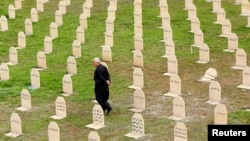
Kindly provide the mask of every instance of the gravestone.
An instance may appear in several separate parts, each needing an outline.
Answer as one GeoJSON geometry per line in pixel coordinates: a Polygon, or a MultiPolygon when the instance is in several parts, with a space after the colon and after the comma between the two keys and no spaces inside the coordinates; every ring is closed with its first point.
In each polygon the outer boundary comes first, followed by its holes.
{"type": "Polygon", "coordinates": [[[26,111],[30,109],[31,109],[32,105],[31,107],[31,97],[29,91],[26,89],[22,89],[21,94],[21,106],[15,109],[18,110],[22,111],[26,111]]]}
{"type": "Polygon", "coordinates": [[[76,32],[76,40],[79,41],[80,45],[81,44],[85,42],[85,35],[84,28],[82,26],[78,26],[76,32]]]}
{"type": "Polygon", "coordinates": [[[169,40],[169,39],[172,40],[173,38],[172,39],[173,35],[171,26],[167,26],[163,28],[163,40],[160,41],[165,42],[169,40]]]}
{"type": "Polygon", "coordinates": [[[217,73],[216,69],[215,69],[211,67],[207,69],[204,75],[205,76],[203,76],[197,81],[210,82],[216,78],[217,77],[217,73]]]}
{"type": "Polygon", "coordinates": [[[217,18],[216,22],[213,23],[218,24],[222,24],[225,19],[226,21],[226,14],[224,9],[223,8],[219,8],[217,11],[217,18]]]}
{"type": "Polygon", "coordinates": [[[135,50],[133,53],[133,67],[136,67],[143,68],[143,61],[144,63],[143,59],[143,55],[141,51],[142,50],[135,50]]]}
{"type": "Polygon", "coordinates": [[[193,0],[185,0],[185,5],[184,10],[188,10],[189,5],[192,5],[193,4],[193,0]]]}
{"type": "Polygon", "coordinates": [[[159,0],[159,5],[157,6],[166,5],[167,4],[167,0],[159,0]]]}
{"type": "Polygon", "coordinates": [[[9,4],[8,9],[8,13],[9,19],[15,19],[16,18],[16,14],[14,5],[13,4],[9,4]]]}
{"type": "Polygon", "coordinates": [[[64,97],[58,96],[55,102],[56,114],[52,116],[50,116],[50,118],[59,120],[65,118],[66,116],[66,103],[64,97]]]}
{"type": "Polygon", "coordinates": [[[198,47],[198,48],[202,46],[203,46],[204,42],[204,35],[202,30],[201,29],[197,29],[194,33],[194,44],[190,46],[194,47],[198,47]]]}
{"type": "Polygon", "coordinates": [[[247,23],[246,27],[249,28],[250,26],[250,15],[248,15],[247,18],[247,23]]]}
{"type": "Polygon", "coordinates": [[[10,75],[9,72],[10,74],[9,68],[7,64],[8,63],[1,63],[0,68],[0,70],[1,82],[2,80],[5,81],[9,80],[10,75]]]}
{"type": "Polygon", "coordinates": [[[15,0],[15,9],[18,10],[22,9],[22,0],[15,0]]]}
{"type": "Polygon", "coordinates": [[[52,42],[52,38],[49,36],[45,36],[44,41],[44,52],[45,54],[49,54],[52,53],[53,49],[52,46],[53,46],[52,42]]]}
{"type": "Polygon", "coordinates": [[[73,88],[72,84],[73,86],[71,76],[67,75],[64,75],[62,80],[63,88],[63,94],[61,95],[65,96],[69,96],[73,94],[73,88]]]}
{"type": "Polygon", "coordinates": [[[227,110],[225,105],[220,103],[216,105],[214,109],[214,124],[217,125],[215,124],[220,125],[227,125],[228,121],[227,120],[227,110]]]}
{"type": "Polygon", "coordinates": [[[170,96],[175,97],[181,95],[181,81],[179,75],[175,74],[174,73],[171,77],[170,75],[170,90],[169,92],[164,94],[164,96],[170,96]]]}
{"type": "Polygon", "coordinates": [[[236,62],[234,66],[230,68],[235,69],[244,70],[244,69],[247,65],[247,55],[244,49],[238,48],[236,52],[235,57],[236,62]]]}
{"type": "Polygon", "coordinates": [[[137,112],[143,112],[145,109],[145,95],[142,89],[135,89],[133,96],[133,107],[129,109],[131,111],[139,113],[137,112]]]}
{"type": "Polygon", "coordinates": [[[163,15],[162,16],[161,18],[162,22],[162,26],[159,28],[163,28],[171,26],[171,18],[169,14],[167,13],[163,15]]]}
{"type": "Polygon", "coordinates": [[[221,102],[221,88],[220,83],[216,81],[212,81],[209,86],[209,100],[205,102],[207,103],[215,105],[221,102]]]}
{"type": "Polygon", "coordinates": [[[33,33],[33,27],[32,22],[30,18],[26,18],[25,21],[25,34],[28,35],[32,35],[33,33]]]}
{"type": "Polygon", "coordinates": [[[44,0],[36,0],[36,8],[38,12],[44,12],[44,0]]]}
{"type": "Polygon", "coordinates": [[[235,4],[234,2],[235,5],[240,5],[242,2],[242,0],[235,0],[235,4]]]}
{"type": "Polygon", "coordinates": [[[18,45],[17,49],[21,49],[26,48],[26,35],[23,33],[25,32],[19,31],[18,36],[18,45]]]}
{"type": "Polygon", "coordinates": [[[40,74],[37,68],[32,68],[31,73],[30,71],[31,83],[31,87],[34,89],[40,88],[40,74]]]}
{"type": "Polygon", "coordinates": [[[72,56],[68,56],[67,61],[67,74],[71,76],[77,74],[77,66],[75,58],[72,56]]]}
{"type": "Polygon", "coordinates": [[[193,4],[189,4],[188,7],[187,11],[188,9],[188,16],[187,20],[191,20],[193,17],[197,17],[197,13],[196,6],[193,4]]]}
{"type": "Polygon", "coordinates": [[[58,28],[56,23],[55,22],[51,22],[50,25],[50,36],[53,40],[54,39],[58,37],[58,28]]]}
{"type": "Polygon", "coordinates": [[[102,60],[108,62],[112,62],[112,52],[110,47],[109,46],[106,46],[102,47],[102,60]]]}
{"type": "Polygon", "coordinates": [[[14,65],[18,64],[18,56],[17,51],[15,47],[10,47],[9,52],[9,62],[6,64],[10,65],[14,65]]]}
{"type": "Polygon", "coordinates": [[[175,42],[174,44],[172,37],[170,40],[170,38],[166,40],[164,44],[165,46],[165,54],[161,57],[168,58],[171,56],[175,55],[175,42]]]}
{"type": "Polygon", "coordinates": [[[134,26],[134,36],[143,36],[143,28],[142,24],[138,23],[135,23],[134,26]]]}
{"type": "Polygon", "coordinates": [[[101,128],[105,127],[104,120],[104,112],[100,105],[99,104],[95,104],[92,110],[93,118],[93,123],[86,125],[86,127],[97,130],[101,128]]]}
{"type": "Polygon", "coordinates": [[[58,27],[62,25],[63,25],[63,18],[61,10],[56,10],[55,15],[55,23],[56,23],[58,27]]]}
{"type": "Polygon", "coordinates": [[[142,15],[141,11],[135,11],[134,14],[134,24],[142,24],[142,15]]]}
{"type": "Polygon", "coordinates": [[[88,28],[87,17],[85,14],[80,14],[79,18],[80,26],[84,27],[83,28],[83,29],[87,29],[88,28]]]}
{"type": "Polygon", "coordinates": [[[171,76],[175,74],[179,75],[178,74],[178,61],[175,55],[172,55],[168,57],[167,66],[168,71],[165,73],[163,74],[166,76],[171,76]]]}
{"type": "Polygon", "coordinates": [[[88,3],[91,9],[93,6],[93,0],[86,0],[86,3],[88,3]]]}
{"type": "Polygon", "coordinates": [[[137,89],[142,89],[144,86],[144,76],[141,68],[134,68],[133,73],[133,85],[128,86],[128,88],[137,89]]]}
{"type": "Polygon", "coordinates": [[[10,118],[11,130],[9,133],[3,134],[6,136],[12,137],[15,138],[21,135],[22,135],[22,127],[21,120],[18,114],[19,113],[12,113],[10,118]]]}
{"type": "Polygon", "coordinates": [[[134,11],[138,11],[142,12],[142,0],[134,0],[134,11]]]}
{"type": "Polygon", "coordinates": [[[1,31],[5,31],[9,30],[8,27],[8,21],[6,17],[7,16],[2,15],[0,18],[0,29],[1,31]]]}
{"type": "Polygon", "coordinates": [[[100,138],[97,132],[95,131],[90,131],[90,133],[88,135],[88,141],[100,141],[100,138]]]}
{"type": "Polygon", "coordinates": [[[34,22],[38,22],[38,12],[36,8],[31,8],[31,12],[30,13],[31,17],[31,21],[34,22]]]}
{"type": "Polygon", "coordinates": [[[108,30],[108,31],[105,32],[105,44],[100,47],[102,47],[106,46],[111,47],[113,47],[113,32],[108,30]]]}
{"type": "Polygon", "coordinates": [[[231,33],[231,24],[230,20],[227,19],[223,21],[222,24],[222,34],[218,36],[223,37],[228,37],[231,33]]]}
{"type": "Polygon", "coordinates": [[[46,59],[45,53],[42,51],[38,51],[37,56],[37,68],[38,70],[42,70],[47,68],[46,59]]]}
{"type": "Polygon", "coordinates": [[[185,103],[182,97],[180,96],[176,96],[173,100],[173,115],[169,117],[169,119],[176,120],[176,121],[183,120],[185,117],[185,103]]]}
{"type": "Polygon", "coordinates": [[[200,30],[200,21],[198,17],[193,17],[190,19],[191,23],[191,30],[188,32],[194,33],[198,30],[200,30]]]}
{"type": "Polygon", "coordinates": [[[250,89],[250,67],[248,66],[246,66],[243,71],[242,76],[242,84],[238,85],[237,88],[248,89],[250,89]]]}
{"type": "Polygon", "coordinates": [[[67,6],[65,1],[60,1],[59,4],[59,9],[62,13],[63,15],[66,14],[67,10],[66,9],[67,6]]]}
{"type": "Polygon", "coordinates": [[[67,6],[70,5],[71,5],[71,0],[64,0],[67,6]]]}
{"type": "Polygon", "coordinates": [[[134,36],[134,50],[139,50],[143,51],[144,47],[143,46],[143,37],[141,36],[134,36]]]}
{"type": "Polygon", "coordinates": [[[238,36],[234,33],[229,33],[228,38],[228,48],[223,51],[231,52],[235,52],[238,48],[238,36]]]}
{"type": "Polygon", "coordinates": [[[248,16],[250,11],[250,4],[248,0],[242,0],[241,5],[241,14],[239,15],[244,16],[248,16]]]}
{"type": "Polygon", "coordinates": [[[105,22],[106,24],[106,31],[109,31],[114,32],[114,20],[109,18],[107,18],[105,22]]]}
{"type": "Polygon", "coordinates": [[[115,10],[117,10],[117,0],[109,0],[109,5],[113,7],[114,7],[115,10]]]}
{"type": "Polygon", "coordinates": [[[167,2],[160,2],[159,6],[160,8],[160,15],[157,17],[163,17],[164,15],[169,13],[168,10],[168,6],[167,2]]]}
{"type": "Polygon", "coordinates": [[[72,44],[72,54],[75,58],[79,58],[82,56],[81,53],[82,55],[81,50],[81,45],[79,41],[78,40],[74,40],[72,44]]]}
{"type": "Polygon", "coordinates": [[[187,129],[185,123],[181,122],[176,122],[175,126],[174,127],[174,141],[187,141],[187,129]]]}
{"type": "Polygon", "coordinates": [[[199,49],[199,60],[195,62],[203,64],[205,64],[209,62],[210,60],[210,51],[208,46],[205,42],[199,49]]]}
{"type": "Polygon", "coordinates": [[[109,4],[107,11],[108,9],[107,18],[108,18],[114,21],[116,20],[116,10],[114,6],[110,5],[109,4]]]}
{"type": "Polygon", "coordinates": [[[212,12],[216,12],[214,13],[218,12],[218,11],[221,7],[221,0],[213,0],[212,2],[213,6],[212,10],[213,8],[212,12]]]}
{"type": "Polygon", "coordinates": [[[58,125],[55,121],[51,121],[48,126],[48,141],[60,141],[60,130],[58,125]]]}
{"type": "Polygon", "coordinates": [[[144,120],[141,114],[137,113],[134,113],[133,117],[132,118],[132,132],[129,133],[124,136],[137,139],[144,136],[145,136],[144,125],[144,120]]]}
{"type": "Polygon", "coordinates": [[[83,7],[83,13],[87,18],[91,16],[91,11],[90,13],[91,9],[91,5],[87,2],[84,2],[83,7]]]}

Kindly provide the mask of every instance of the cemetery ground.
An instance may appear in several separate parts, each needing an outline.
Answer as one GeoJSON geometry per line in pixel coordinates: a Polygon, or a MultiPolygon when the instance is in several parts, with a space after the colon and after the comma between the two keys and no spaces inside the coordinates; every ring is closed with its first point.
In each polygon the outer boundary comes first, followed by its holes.
{"type": "MultiPolygon", "coordinates": [[[[46,55],[47,66],[45,70],[40,71],[41,87],[35,90],[29,89],[30,84],[30,72],[32,68],[37,67],[37,52],[43,50],[43,38],[49,34],[49,24],[55,20],[54,15],[58,7],[59,0],[50,0],[44,6],[44,12],[39,12],[39,21],[33,24],[33,34],[26,37],[27,47],[18,51],[18,64],[9,67],[10,73],[10,80],[0,82],[0,141],[16,140],[21,141],[28,141],[35,140],[44,141],[48,139],[48,126],[50,121],[56,121],[60,129],[60,136],[62,141],[81,141],[86,140],[90,131],[85,125],[92,123],[92,113],[94,94],[94,89],[92,58],[102,55],[101,47],[104,43],[105,22],[107,15],[107,9],[109,2],[105,0],[93,0],[93,6],[91,10],[91,15],[88,19],[88,27],[85,31],[85,42],[81,44],[82,56],[76,59],[78,73],[72,76],[74,94],[65,98],[67,109],[67,118],[60,120],[55,120],[50,118],[55,112],[55,99],[62,94],[62,79],[67,70],[66,58],[72,54],[72,44],[76,37],[76,29],[79,24],[79,16],[82,12],[83,0],[73,0],[67,8],[67,12],[63,17],[63,25],[58,27],[59,37],[53,40],[53,52],[46,55]],[[10,117],[13,112],[17,112],[21,118],[23,134],[15,139],[3,135],[10,131],[10,117]],[[20,93],[23,88],[28,88],[31,95],[32,107],[29,111],[22,112],[15,109],[20,106],[20,93]]],[[[184,1],[174,0],[167,0],[168,5],[176,54],[178,61],[178,72],[182,84],[181,89],[186,108],[186,117],[183,121],[187,128],[189,141],[207,141],[207,125],[214,122],[214,105],[208,104],[209,83],[197,81],[209,67],[215,68],[219,74],[216,80],[221,84],[222,102],[227,107],[228,115],[228,124],[250,124],[250,112],[246,110],[250,108],[250,90],[235,87],[242,83],[242,70],[235,70],[230,68],[235,64],[235,53],[222,51],[227,48],[227,38],[219,37],[221,33],[221,25],[215,24],[216,14],[212,12],[212,3],[204,0],[194,0],[204,36],[204,41],[210,47],[210,61],[206,64],[197,63],[199,56],[198,48],[194,47],[191,53],[190,48],[194,39],[193,34],[189,32],[190,28],[190,21],[186,20],[188,12],[184,9],[184,1]]],[[[144,79],[144,90],[146,101],[146,109],[142,112],[145,128],[145,136],[137,140],[168,141],[173,140],[173,131],[176,121],[169,119],[172,114],[173,97],[163,96],[163,94],[169,91],[169,77],[163,75],[167,70],[167,59],[162,57],[165,51],[164,45],[161,41],[163,37],[159,15],[159,1],[144,0],[142,5],[144,50],[143,49],[144,65],[143,69],[144,79]]],[[[105,116],[105,127],[97,131],[102,141],[129,141],[134,139],[123,136],[131,131],[131,119],[134,113],[128,110],[133,106],[133,90],[127,87],[133,83],[133,53],[134,47],[133,0],[118,0],[116,15],[114,37],[114,45],[112,49],[112,62],[107,62],[111,76],[112,84],[110,88],[110,102],[113,108],[109,116],[105,116]]],[[[19,31],[24,31],[24,20],[30,16],[30,9],[37,6],[35,1],[23,0],[21,9],[16,12],[16,18],[8,20],[9,30],[0,33],[0,59],[1,63],[9,61],[8,51],[11,46],[17,47],[17,36],[19,31]]],[[[226,15],[232,24],[232,31],[238,35],[239,41],[239,48],[243,48],[247,54],[249,64],[250,47],[250,28],[245,27],[247,23],[247,17],[240,16],[240,5],[235,5],[233,0],[224,0],[221,5],[226,10],[226,15]]],[[[14,0],[0,1],[0,15],[8,16],[8,4],[14,4],[14,0]]]]}

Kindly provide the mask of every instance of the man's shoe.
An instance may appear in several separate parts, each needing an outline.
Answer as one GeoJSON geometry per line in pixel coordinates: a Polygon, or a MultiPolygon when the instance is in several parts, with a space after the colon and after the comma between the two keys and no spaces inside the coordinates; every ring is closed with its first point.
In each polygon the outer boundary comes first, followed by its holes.
{"type": "Polygon", "coordinates": [[[111,112],[112,108],[109,110],[107,110],[106,115],[107,115],[111,112]]]}

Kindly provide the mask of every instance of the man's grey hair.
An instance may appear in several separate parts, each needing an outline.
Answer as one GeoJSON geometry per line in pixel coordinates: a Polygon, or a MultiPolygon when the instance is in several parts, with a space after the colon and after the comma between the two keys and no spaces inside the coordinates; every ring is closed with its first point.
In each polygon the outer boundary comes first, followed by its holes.
{"type": "Polygon", "coordinates": [[[93,62],[101,63],[101,61],[99,57],[95,57],[93,60],[93,62]]]}

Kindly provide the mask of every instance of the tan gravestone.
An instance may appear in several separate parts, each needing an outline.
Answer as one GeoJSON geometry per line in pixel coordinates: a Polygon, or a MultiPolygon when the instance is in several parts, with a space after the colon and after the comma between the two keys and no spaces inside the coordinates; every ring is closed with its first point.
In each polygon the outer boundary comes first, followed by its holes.
{"type": "Polygon", "coordinates": [[[100,141],[100,138],[97,132],[95,131],[90,131],[90,133],[88,135],[88,141],[100,141]]]}
{"type": "Polygon", "coordinates": [[[169,13],[168,10],[168,6],[167,2],[162,3],[164,2],[160,2],[159,6],[160,8],[160,15],[157,17],[163,17],[164,15],[169,13]]]}
{"type": "Polygon", "coordinates": [[[133,98],[133,108],[129,109],[131,111],[136,112],[138,112],[136,113],[141,112],[145,110],[145,95],[142,89],[137,89],[134,91],[133,98]]]}
{"type": "Polygon", "coordinates": [[[209,100],[205,102],[207,102],[207,103],[215,105],[221,102],[221,88],[220,83],[216,81],[212,81],[209,86],[209,100]]]}
{"type": "Polygon", "coordinates": [[[44,52],[45,54],[49,54],[52,53],[53,49],[52,46],[53,45],[52,42],[52,38],[49,36],[45,36],[44,41],[44,52]]]}
{"type": "Polygon", "coordinates": [[[144,124],[144,120],[141,114],[137,113],[134,113],[134,114],[132,118],[132,132],[129,133],[124,136],[137,139],[144,136],[145,136],[144,124]]]}
{"type": "Polygon", "coordinates": [[[69,75],[73,75],[77,74],[77,67],[75,57],[71,56],[68,56],[67,61],[67,74],[69,75]]]}
{"type": "Polygon", "coordinates": [[[112,52],[110,47],[106,46],[102,47],[102,60],[108,62],[112,62],[112,52]]]}
{"type": "Polygon", "coordinates": [[[14,5],[13,4],[9,4],[8,9],[8,13],[9,19],[15,19],[16,18],[16,14],[14,5]]]}
{"type": "Polygon", "coordinates": [[[191,30],[189,32],[195,33],[197,30],[200,30],[200,21],[198,17],[193,17],[190,19],[191,23],[191,30]]]}
{"type": "Polygon", "coordinates": [[[223,51],[231,52],[235,52],[238,48],[238,36],[234,33],[229,33],[228,38],[228,48],[223,51]]]}
{"type": "Polygon", "coordinates": [[[33,33],[33,27],[32,22],[30,18],[26,18],[25,21],[25,34],[28,35],[32,35],[33,33]]]}
{"type": "Polygon", "coordinates": [[[174,141],[187,141],[187,129],[185,123],[181,122],[177,122],[174,127],[174,141]]]}
{"type": "Polygon", "coordinates": [[[198,48],[202,46],[203,46],[204,42],[204,35],[202,30],[201,29],[197,29],[194,33],[194,44],[190,46],[194,47],[198,47],[198,48]]]}
{"type": "Polygon", "coordinates": [[[108,9],[107,18],[109,18],[114,21],[116,20],[116,10],[114,6],[110,5],[109,4],[108,9]]]}
{"type": "Polygon", "coordinates": [[[38,22],[38,12],[36,8],[31,8],[31,12],[30,13],[31,17],[31,21],[34,22],[38,22]]]}
{"type": "Polygon", "coordinates": [[[18,45],[17,49],[22,49],[26,47],[26,36],[23,31],[20,31],[18,34],[18,45]]]}
{"type": "Polygon", "coordinates": [[[204,76],[201,77],[198,81],[210,82],[216,78],[217,76],[217,70],[211,67],[207,69],[204,75],[204,76]]]}
{"type": "Polygon", "coordinates": [[[78,40],[74,40],[72,44],[72,55],[76,58],[80,58],[82,56],[81,53],[81,45],[79,41],[78,40]]]}
{"type": "Polygon", "coordinates": [[[162,22],[162,26],[159,28],[163,28],[171,26],[171,18],[169,14],[167,13],[163,15],[162,16],[161,18],[162,22]]]}
{"type": "Polygon", "coordinates": [[[78,40],[80,44],[84,43],[85,41],[85,35],[84,28],[82,26],[78,26],[76,30],[76,40],[78,40]]]}
{"type": "Polygon", "coordinates": [[[172,55],[168,57],[167,65],[168,67],[168,72],[164,73],[165,76],[172,76],[173,74],[177,74],[178,76],[178,61],[175,55],[172,55]]]}
{"type": "Polygon", "coordinates": [[[18,64],[18,56],[17,51],[15,47],[10,47],[9,52],[9,62],[6,64],[10,65],[14,65],[18,64]]]}
{"type": "Polygon", "coordinates": [[[56,23],[58,27],[62,25],[63,25],[63,18],[61,10],[56,10],[55,15],[55,23],[56,23]]]}
{"type": "Polygon", "coordinates": [[[48,126],[48,141],[60,141],[60,130],[58,125],[55,121],[51,121],[48,126]]]}
{"type": "Polygon", "coordinates": [[[157,6],[166,5],[167,4],[167,0],[159,0],[159,5],[157,6]]]}
{"type": "Polygon", "coordinates": [[[1,31],[5,31],[9,30],[8,27],[8,21],[6,17],[7,16],[2,15],[0,18],[0,29],[1,31]]]}
{"type": "Polygon", "coordinates": [[[104,120],[104,112],[100,105],[99,104],[95,104],[92,110],[93,118],[93,123],[86,125],[86,127],[97,130],[101,128],[105,127],[104,120]]]}
{"type": "Polygon", "coordinates": [[[11,131],[9,133],[3,134],[6,136],[12,137],[15,138],[21,135],[22,135],[22,125],[21,120],[18,114],[19,113],[12,113],[11,118],[10,116],[11,131]]]}
{"type": "Polygon", "coordinates": [[[128,88],[137,89],[142,89],[144,86],[144,76],[141,68],[134,68],[133,73],[133,85],[128,86],[128,88]]]}
{"type": "Polygon", "coordinates": [[[53,40],[54,39],[58,37],[58,28],[56,23],[55,22],[51,22],[50,25],[50,36],[53,40]]]}
{"type": "Polygon", "coordinates": [[[33,87],[35,89],[40,88],[40,74],[37,68],[32,68],[31,73],[30,71],[31,83],[31,87],[33,87]]]}
{"type": "Polygon", "coordinates": [[[164,94],[164,96],[170,96],[175,97],[181,95],[181,81],[179,75],[175,74],[174,74],[170,77],[170,90],[169,92],[164,94]]]}
{"type": "Polygon", "coordinates": [[[105,32],[105,44],[100,47],[102,47],[106,46],[111,47],[113,47],[113,32],[108,30],[108,31],[105,32]]]}
{"type": "Polygon", "coordinates": [[[70,5],[71,5],[71,0],[64,0],[67,6],[70,5]]]}
{"type": "Polygon", "coordinates": [[[142,0],[134,0],[134,11],[142,11],[142,0]]]}
{"type": "Polygon", "coordinates": [[[143,36],[143,25],[139,23],[135,23],[137,24],[134,24],[134,36],[143,36]]]}
{"type": "Polygon", "coordinates": [[[86,4],[87,2],[92,9],[93,6],[93,0],[86,0],[86,4]]]}
{"type": "Polygon", "coordinates": [[[217,11],[217,21],[213,23],[218,24],[222,24],[225,19],[226,21],[226,14],[224,9],[223,8],[219,8],[217,11]]]}
{"type": "Polygon", "coordinates": [[[223,37],[228,37],[231,33],[231,24],[230,20],[227,19],[223,21],[222,24],[222,34],[218,36],[223,37]]]}
{"type": "Polygon", "coordinates": [[[9,68],[7,64],[8,63],[1,63],[0,68],[0,72],[1,80],[5,81],[9,80],[10,75],[9,72],[10,74],[9,68]]]}
{"type": "Polygon", "coordinates": [[[247,55],[244,49],[238,48],[235,55],[236,62],[234,66],[230,68],[234,69],[237,69],[244,70],[244,69],[247,65],[247,55]]]}
{"type": "Polygon", "coordinates": [[[22,0],[15,0],[15,9],[18,10],[22,9],[22,0]]]}
{"type": "Polygon", "coordinates": [[[143,55],[141,51],[142,50],[135,50],[133,53],[133,67],[136,67],[143,68],[143,55]]]}
{"type": "Polygon", "coordinates": [[[139,11],[135,11],[134,14],[134,23],[137,24],[142,24],[142,13],[139,11]]]}
{"type": "Polygon", "coordinates": [[[199,60],[195,62],[203,64],[205,64],[209,62],[210,60],[210,51],[208,46],[205,42],[199,49],[199,60]]]}
{"type": "Polygon", "coordinates": [[[44,0],[36,0],[36,7],[38,12],[44,12],[44,0]]]}
{"type": "Polygon", "coordinates": [[[59,120],[65,118],[67,114],[66,113],[66,103],[64,97],[58,96],[55,102],[56,114],[52,116],[50,116],[50,118],[59,120]]]}
{"type": "Polygon", "coordinates": [[[37,56],[37,68],[38,70],[42,70],[47,68],[46,61],[46,57],[44,52],[42,51],[38,51],[37,56]]]}
{"type": "Polygon", "coordinates": [[[189,4],[188,7],[187,11],[188,9],[188,16],[187,20],[191,20],[193,17],[197,17],[197,13],[196,6],[193,4],[189,4]]]}
{"type": "Polygon", "coordinates": [[[105,22],[106,24],[106,31],[110,31],[114,32],[114,20],[109,18],[107,18],[105,22]]]}
{"type": "Polygon", "coordinates": [[[65,96],[69,96],[73,94],[73,88],[72,84],[73,86],[71,76],[67,75],[64,75],[62,80],[63,88],[63,94],[61,95],[65,96]]]}
{"type": "Polygon", "coordinates": [[[177,121],[182,120],[185,118],[185,103],[182,97],[180,96],[176,96],[173,100],[173,115],[168,118],[171,119],[172,119],[177,121]]]}
{"type": "Polygon", "coordinates": [[[79,18],[80,26],[81,26],[85,29],[87,29],[88,28],[87,17],[85,14],[80,14],[79,18]]]}
{"type": "Polygon", "coordinates": [[[165,46],[165,54],[161,57],[168,58],[170,57],[168,56],[171,56],[175,55],[175,42],[174,44],[173,39],[167,39],[164,44],[165,46]]]}
{"type": "Polygon", "coordinates": [[[241,5],[241,14],[239,15],[244,16],[248,16],[250,11],[250,5],[249,0],[242,0],[241,5]]]}
{"type": "Polygon", "coordinates": [[[109,5],[113,7],[114,7],[115,10],[117,10],[117,0],[109,0],[109,5]]]}
{"type": "Polygon", "coordinates": [[[134,36],[134,50],[139,50],[143,51],[144,47],[143,46],[143,40],[142,36],[134,36]]]}
{"type": "Polygon", "coordinates": [[[221,0],[214,0],[212,1],[213,7],[213,8],[212,12],[216,12],[214,13],[218,12],[218,11],[221,7],[221,0]]]}
{"type": "Polygon", "coordinates": [[[91,11],[90,13],[91,9],[91,5],[87,2],[84,2],[83,7],[83,13],[87,18],[91,16],[91,11]]]}
{"type": "Polygon", "coordinates": [[[235,4],[234,2],[235,5],[240,5],[242,2],[242,0],[235,0],[235,4]]]}
{"type": "Polygon", "coordinates": [[[15,109],[18,110],[22,111],[26,111],[30,109],[31,109],[31,97],[29,91],[26,89],[22,89],[21,94],[21,106],[15,109]]]}
{"type": "Polygon", "coordinates": [[[225,105],[220,103],[218,104],[217,104],[214,110],[214,124],[217,125],[215,124],[222,125],[227,125],[228,121],[227,120],[227,109],[225,105]]]}
{"type": "Polygon", "coordinates": [[[67,10],[66,9],[67,6],[65,1],[63,0],[61,0],[59,3],[59,9],[62,13],[63,15],[66,14],[67,10]]]}
{"type": "Polygon", "coordinates": [[[193,0],[185,0],[185,5],[184,10],[188,10],[189,5],[192,5],[193,4],[193,0]]]}
{"type": "Polygon", "coordinates": [[[163,28],[163,40],[160,41],[165,42],[170,39],[171,41],[173,38],[172,39],[173,35],[171,26],[167,26],[163,28]]]}
{"type": "Polygon", "coordinates": [[[242,77],[243,75],[242,80],[242,84],[237,86],[239,88],[246,89],[250,89],[250,67],[248,66],[247,65],[244,69],[242,75],[243,73],[242,77]]]}

